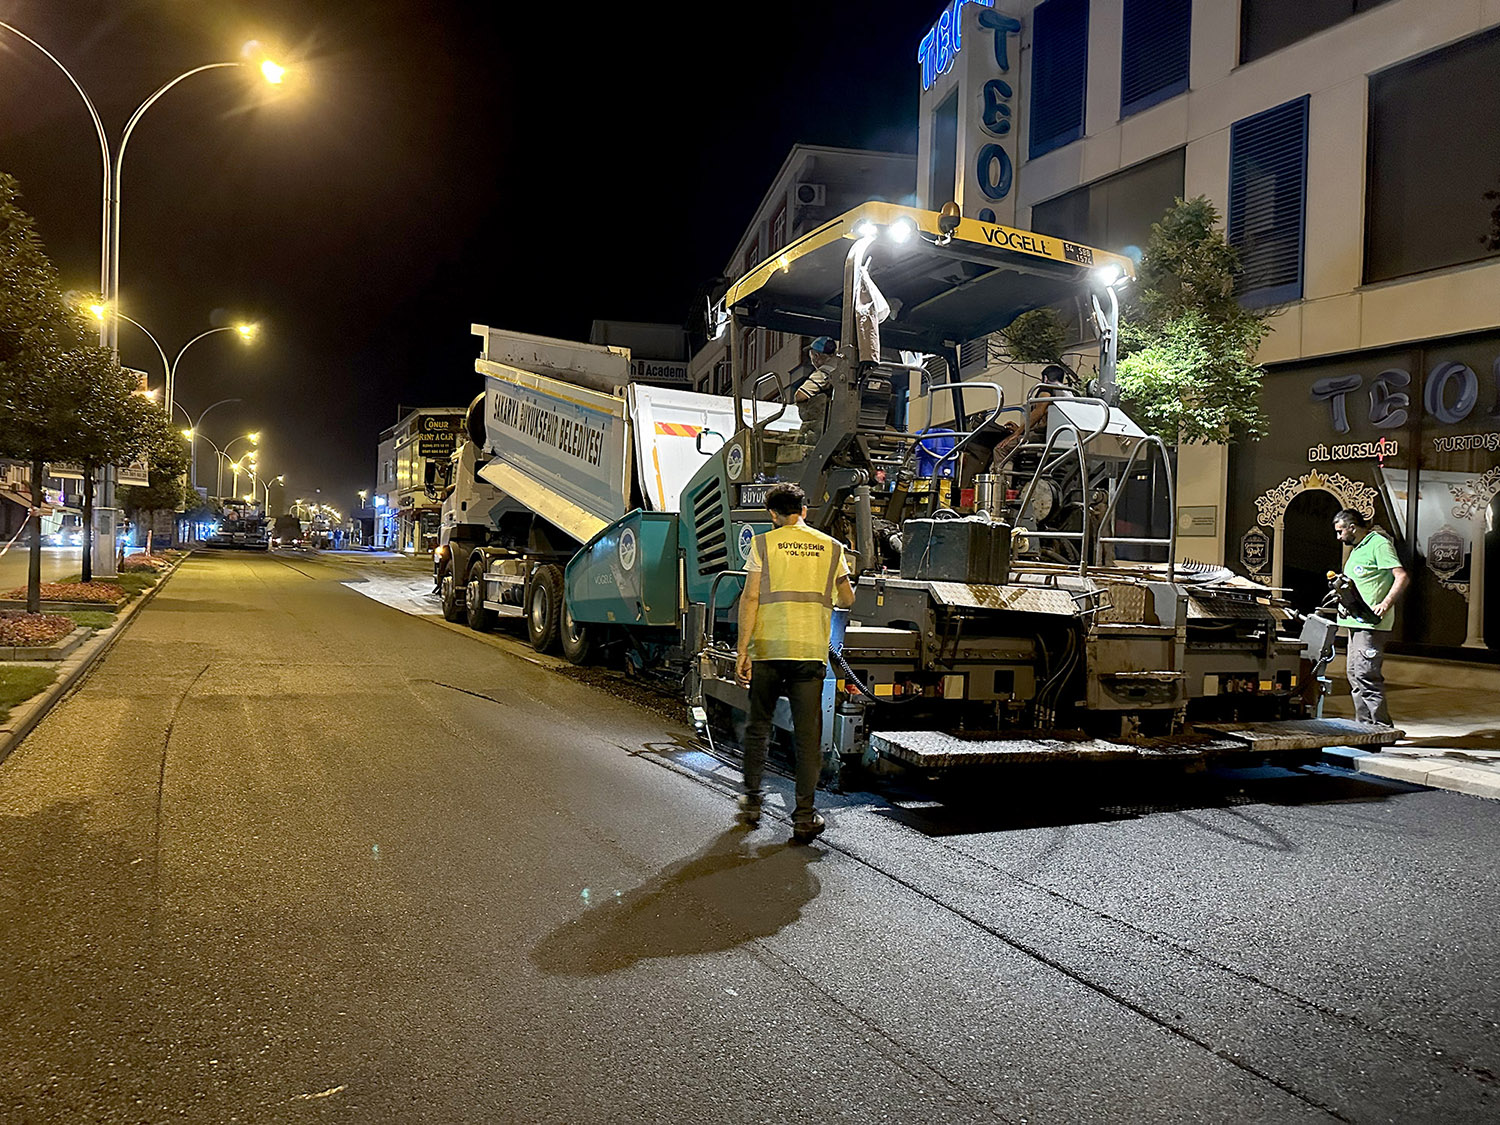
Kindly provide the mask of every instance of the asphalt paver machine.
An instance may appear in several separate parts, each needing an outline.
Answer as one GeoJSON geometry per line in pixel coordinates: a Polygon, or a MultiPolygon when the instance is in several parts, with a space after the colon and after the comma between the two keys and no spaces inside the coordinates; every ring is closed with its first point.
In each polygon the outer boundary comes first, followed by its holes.
{"type": "Polygon", "coordinates": [[[749,701],[734,677],[735,606],[752,537],[771,526],[763,501],[772,483],[795,481],[809,496],[809,522],[847,544],[855,573],[855,606],[837,619],[824,695],[824,780],[836,783],[846,767],[939,771],[1016,762],[1177,760],[1306,753],[1330,744],[1379,745],[1400,732],[1343,721],[1308,718],[1308,652],[1284,627],[1293,615],[1273,591],[1217,566],[1176,563],[1171,451],[1119,409],[1114,387],[1119,287],[1134,277],[1131,260],[1068,241],[936,212],[871,202],[809,232],[731,286],[712,316],[729,339],[739,429],[697,440],[723,443],[683,488],[678,514],[633,513],[586,544],[567,568],[567,596],[579,621],[655,623],[659,650],[681,659],[695,716],[708,734],[725,733],[749,701]],[[1000,383],[960,379],[966,349],[982,346],[1021,314],[1047,306],[1084,327],[1093,359],[1086,387],[1042,380],[1009,403],[1000,383]],[[745,369],[744,334],[756,331],[832,338],[826,404],[804,405],[796,429],[781,422],[795,395],[785,373],[745,369]]]}

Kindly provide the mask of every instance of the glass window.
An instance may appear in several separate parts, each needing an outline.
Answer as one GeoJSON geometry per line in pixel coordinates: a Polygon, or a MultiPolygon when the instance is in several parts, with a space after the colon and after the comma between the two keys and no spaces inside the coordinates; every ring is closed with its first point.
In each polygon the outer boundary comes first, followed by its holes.
{"type": "Polygon", "coordinates": [[[1033,11],[1033,63],[1029,144],[1029,155],[1033,158],[1074,141],[1083,136],[1087,63],[1088,0],[1043,0],[1033,11]]]}
{"type": "Polygon", "coordinates": [[[1302,296],[1308,105],[1306,96],[1239,121],[1231,126],[1228,238],[1239,254],[1242,268],[1240,297],[1248,305],[1267,305],[1298,299],[1302,296]]]}
{"type": "Polygon", "coordinates": [[[1275,552],[1284,565],[1281,578],[1299,609],[1314,606],[1326,590],[1326,571],[1340,567],[1343,558],[1325,530],[1337,505],[1370,506],[1377,524],[1390,532],[1411,582],[1398,614],[1394,639],[1404,645],[1471,659],[1500,654],[1500,426],[1500,335],[1492,333],[1409,348],[1359,354],[1275,369],[1267,374],[1261,397],[1272,424],[1269,440],[1231,448],[1227,551],[1236,562],[1242,535],[1258,522],[1281,541],[1275,552]]]}
{"type": "Polygon", "coordinates": [[[1137,112],[1187,90],[1189,86],[1191,0],[1125,0],[1123,7],[1121,117],[1137,112]]]}
{"type": "Polygon", "coordinates": [[[1242,0],[1240,63],[1247,63],[1288,46],[1357,14],[1379,6],[1387,0],[1242,0]]]}
{"type": "Polygon", "coordinates": [[[934,114],[930,156],[929,209],[936,210],[956,198],[956,160],[958,117],[957,108],[957,92],[956,90],[939,105],[934,114]]]}
{"type": "Polygon", "coordinates": [[[1500,148],[1491,141],[1500,134],[1500,97],[1496,96],[1495,75],[1500,72],[1500,31],[1490,31],[1370,77],[1370,134],[1366,215],[1365,282],[1375,282],[1500,255],[1500,170],[1500,148]]]}
{"type": "Polygon", "coordinates": [[[1139,251],[1148,241],[1151,228],[1184,192],[1184,150],[1178,149],[1034,206],[1030,225],[1033,230],[1139,258],[1139,251]]]}

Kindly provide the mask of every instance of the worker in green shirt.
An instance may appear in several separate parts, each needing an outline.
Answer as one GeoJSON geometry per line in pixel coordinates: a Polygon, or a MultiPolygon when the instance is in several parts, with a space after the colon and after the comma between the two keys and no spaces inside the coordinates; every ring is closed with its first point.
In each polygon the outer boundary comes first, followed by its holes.
{"type": "Polygon", "coordinates": [[[1392,725],[1385,698],[1382,666],[1385,646],[1394,622],[1394,606],[1409,585],[1409,576],[1401,565],[1391,540],[1383,531],[1371,528],[1368,519],[1356,510],[1343,509],[1334,516],[1333,527],[1338,540],[1351,549],[1342,571],[1352,582],[1365,603],[1373,612],[1373,618],[1347,616],[1341,611],[1335,624],[1348,629],[1347,674],[1354,703],[1354,716],[1357,720],[1388,726],[1392,725]]]}

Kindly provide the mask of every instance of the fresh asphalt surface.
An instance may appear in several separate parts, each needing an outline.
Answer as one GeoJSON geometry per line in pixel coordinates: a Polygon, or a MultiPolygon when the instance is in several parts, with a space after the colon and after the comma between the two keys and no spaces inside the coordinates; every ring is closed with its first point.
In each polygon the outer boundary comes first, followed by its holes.
{"type": "Polygon", "coordinates": [[[699,751],[677,723],[539,663],[513,638],[484,639],[394,610],[353,592],[356,564],[313,557],[199,554],[189,559],[89,676],[0,767],[0,1120],[24,1122],[301,1121],[483,1122],[1480,1121],[1500,1114],[1500,899],[1493,871],[1500,844],[1500,807],[1491,802],[1323,772],[1223,775],[1078,799],[1068,778],[974,780],[960,799],[937,792],[829,797],[830,832],[813,848],[788,847],[785,820],[769,819],[754,833],[732,827],[732,771],[699,751]]]}

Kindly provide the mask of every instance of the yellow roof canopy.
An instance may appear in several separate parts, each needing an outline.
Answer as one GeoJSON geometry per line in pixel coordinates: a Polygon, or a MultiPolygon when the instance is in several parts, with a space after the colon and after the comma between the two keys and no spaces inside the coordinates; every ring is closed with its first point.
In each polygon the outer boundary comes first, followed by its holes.
{"type": "Polygon", "coordinates": [[[946,241],[940,233],[939,213],[872,201],[813,230],[752,269],[729,289],[724,304],[746,325],[808,336],[839,335],[842,317],[844,265],[851,240],[875,234],[868,256],[870,274],[891,306],[893,315],[880,327],[884,347],[934,353],[1004,328],[1021,313],[1076,297],[1090,281],[1099,289],[1113,278],[1134,276],[1134,264],[1129,258],[1058,238],[964,218],[946,241]]]}

